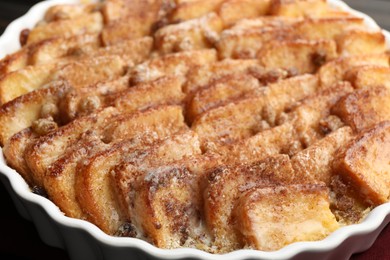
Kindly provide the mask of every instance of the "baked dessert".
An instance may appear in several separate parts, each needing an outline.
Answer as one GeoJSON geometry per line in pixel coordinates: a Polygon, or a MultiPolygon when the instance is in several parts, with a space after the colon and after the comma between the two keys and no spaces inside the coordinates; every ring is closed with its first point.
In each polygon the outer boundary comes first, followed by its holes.
{"type": "Polygon", "coordinates": [[[368,30],[361,19],[331,8],[323,1],[154,1],[116,0],[96,4],[56,6],[48,10],[44,20],[29,32],[23,31],[21,39],[22,49],[2,60],[0,90],[2,106],[0,113],[0,139],[7,162],[23,176],[33,191],[46,196],[58,205],[67,216],[89,220],[110,235],[142,238],[161,248],[193,247],[216,253],[223,253],[242,248],[276,250],[292,242],[322,239],[340,226],[359,222],[374,207],[389,200],[389,130],[388,111],[389,61],[384,37],[381,32],[368,30]]]}

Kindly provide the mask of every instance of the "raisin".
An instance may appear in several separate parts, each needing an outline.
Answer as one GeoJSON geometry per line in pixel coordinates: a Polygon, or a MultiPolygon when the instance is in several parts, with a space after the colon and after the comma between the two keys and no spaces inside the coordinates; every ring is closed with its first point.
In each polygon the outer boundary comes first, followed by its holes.
{"type": "Polygon", "coordinates": [[[20,33],[19,39],[21,46],[23,46],[27,44],[28,38],[30,31],[30,29],[23,29],[20,33]]]}
{"type": "Polygon", "coordinates": [[[121,225],[115,235],[121,237],[136,237],[137,235],[137,233],[135,228],[133,224],[129,222],[126,222],[122,225],[121,225]]]}
{"type": "Polygon", "coordinates": [[[325,53],[323,52],[317,52],[313,54],[312,54],[311,58],[314,65],[318,68],[325,64],[327,59],[327,57],[325,53]]]}
{"type": "Polygon", "coordinates": [[[33,193],[39,195],[43,197],[48,198],[48,196],[45,189],[43,187],[35,185],[36,186],[33,186],[31,190],[32,190],[33,193]]]}

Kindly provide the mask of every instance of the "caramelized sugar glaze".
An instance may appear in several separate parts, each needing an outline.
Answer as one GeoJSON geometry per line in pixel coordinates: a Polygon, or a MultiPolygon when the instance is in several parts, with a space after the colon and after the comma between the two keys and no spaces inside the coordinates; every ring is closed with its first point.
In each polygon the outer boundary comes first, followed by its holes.
{"type": "Polygon", "coordinates": [[[362,19],[332,8],[322,0],[107,0],[101,3],[55,6],[48,9],[43,19],[33,29],[21,31],[21,49],[0,61],[0,140],[7,163],[22,175],[33,191],[48,197],[69,217],[89,220],[109,235],[141,238],[161,248],[193,247],[214,253],[224,253],[243,248],[273,251],[297,241],[321,240],[341,226],[360,222],[373,207],[389,201],[390,181],[390,70],[385,38],[380,30],[368,29],[362,19]]]}

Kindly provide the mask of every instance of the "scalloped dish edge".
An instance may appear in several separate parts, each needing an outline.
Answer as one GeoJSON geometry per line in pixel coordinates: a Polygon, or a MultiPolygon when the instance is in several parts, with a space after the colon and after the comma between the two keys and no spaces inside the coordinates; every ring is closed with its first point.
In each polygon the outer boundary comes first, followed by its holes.
{"type": "MultiPolygon", "coordinates": [[[[298,257],[308,259],[336,259],[348,258],[351,254],[367,250],[374,242],[379,233],[390,221],[390,202],[386,203],[375,208],[369,214],[365,220],[358,224],[351,225],[340,228],[321,241],[293,243],[277,251],[268,252],[253,250],[240,250],[221,255],[208,253],[197,249],[186,248],[174,249],[160,249],[144,241],[133,238],[113,237],[106,234],[96,226],[89,222],[64,216],[57,206],[49,200],[31,192],[25,181],[17,172],[6,165],[2,151],[0,151],[0,178],[11,195],[20,214],[27,219],[34,221],[43,240],[50,245],[67,249],[71,259],[94,259],[93,254],[83,253],[77,239],[73,238],[76,242],[72,242],[80,253],[70,246],[66,238],[62,237],[50,241],[49,236],[45,237],[45,233],[50,233],[48,230],[40,230],[46,225],[37,225],[38,220],[34,217],[40,214],[30,211],[41,209],[57,230],[71,229],[72,236],[78,234],[82,239],[91,238],[97,243],[100,250],[96,250],[96,245],[91,247],[100,255],[100,259],[127,258],[131,257],[128,252],[135,252],[134,257],[139,256],[140,251],[144,254],[157,259],[184,259],[189,258],[218,260],[243,259],[297,259],[298,257]],[[124,249],[128,249],[127,253],[115,253],[111,250],[124,249]]],[[[13,21],[7,28],[0,38],[0,59],[9,53],[13,52],[20,48],[19,39],[19,32],[23,29],[33,27],[43,16],[45,11],[52,5],[63,3],[74,3],[80,1],[74,0],[48,0],[36,4],[23,16],[13,21]]],[[[378,25],[371,17],[352,9],[340,0],[327,0],[331,6],[348,12],[364,19],[369,28],[377,29],[378,25]]],[[[389,48],[390,50],[390,33],[383,30],[389,48]]],[[[50,234],[55,234],[54,230],[50,234]]]]}

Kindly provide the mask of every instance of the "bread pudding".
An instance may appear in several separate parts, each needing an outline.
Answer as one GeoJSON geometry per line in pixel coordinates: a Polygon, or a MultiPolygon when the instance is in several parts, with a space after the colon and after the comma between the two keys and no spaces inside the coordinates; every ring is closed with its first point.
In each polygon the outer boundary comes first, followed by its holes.
{"type": "Polygon", "coordinates": [[[69,217],[83,219],[93,223],[109,235],[140,238],[162,248],[191,247],[214,253],[225,253],[244,248],[274,251],[294,242],[321,240],[340,227],[362,221],[371,209],[390,200],[390,171],[388,159],[390,155],[390,63],[385,38],[381,31],[369,29],[362,19],[333,8],[323,0],[107,0],[100,3],[68,4],[51,7],[34,29],[21,31],[21,49],[0,60],[0,142],[7,163],[25,179],[32,191],[50,199],[69,217]]]}

